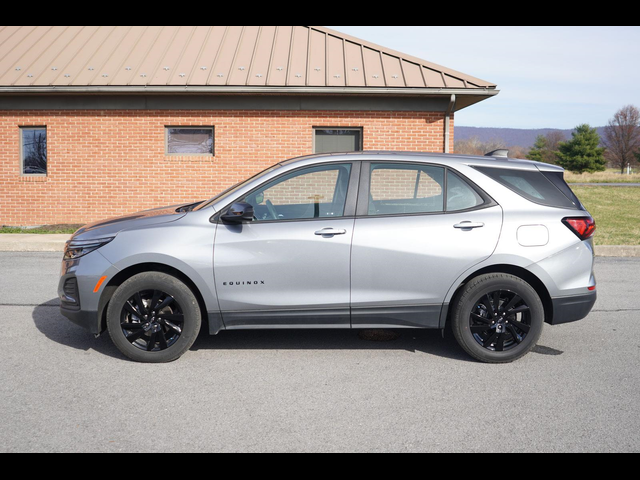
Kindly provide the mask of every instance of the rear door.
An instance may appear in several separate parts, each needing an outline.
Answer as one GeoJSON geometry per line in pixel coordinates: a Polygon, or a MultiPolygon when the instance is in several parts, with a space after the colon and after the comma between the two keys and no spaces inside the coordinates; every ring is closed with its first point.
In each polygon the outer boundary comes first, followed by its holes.
{"type": "Polygon", "coordinates": [[[467,269],[489,257],[496,248],[502,225],[502,209],[477,187],[453,170],[437,165],[380,162],[362,164],[361,186],[352,249],[352,324],[357,327],[372,326],[438,327],[444,299],[453,282],[467,269]]]}

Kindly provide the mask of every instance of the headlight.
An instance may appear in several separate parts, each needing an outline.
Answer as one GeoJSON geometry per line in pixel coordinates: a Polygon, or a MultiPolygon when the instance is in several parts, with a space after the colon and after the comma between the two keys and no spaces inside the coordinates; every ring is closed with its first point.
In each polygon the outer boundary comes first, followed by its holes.
{"type": "Polygon", "coordinates": [[[114,237],[104,238],[92,240],[70,240],[66,245],[64,256],[64,260],[71,260],[79,258],[88,254],[98,249],[112,241],[114,237]]]}

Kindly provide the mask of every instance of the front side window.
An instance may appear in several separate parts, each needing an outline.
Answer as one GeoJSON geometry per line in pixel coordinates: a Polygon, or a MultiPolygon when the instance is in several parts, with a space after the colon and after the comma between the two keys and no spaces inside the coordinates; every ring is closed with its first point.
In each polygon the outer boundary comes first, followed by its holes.
{"type": "Polygon", "coordinates": [[[435,213],[444,212],[444,189],[445,169],[441,167],[410,165],[382,164],[372,164],[369,197],[369,215],[391,215],[421,213],[435,213]]]}
{"type": "Polygon", "coordinates": [[[214,127],[166,127],[166,152],[168,155],[203,156],[214,156],[214,127]]]}
{"type": "Polygon", "coordinates": [[[21,145],[21,173],[24,175],[47,175],[47,131],[45,127],[25,127],[20,129],[21,145]]]}
{"type": "Polygon", "coordinates": [[[336,218],[344,215],[351,168],[351,164],[339,164],[314,167],[291,173],[273,181],[253,192],[240,201],[250,204],[254,207],[256,221],[297,220],[321,218],[336,218]]]}
{"type": "Polygon", "coordinates": [[[362,151],[363,147],[362,140],[362,128],[314,128],[314,153],[318,154],[331,153],[342,153],[362,151]]]}

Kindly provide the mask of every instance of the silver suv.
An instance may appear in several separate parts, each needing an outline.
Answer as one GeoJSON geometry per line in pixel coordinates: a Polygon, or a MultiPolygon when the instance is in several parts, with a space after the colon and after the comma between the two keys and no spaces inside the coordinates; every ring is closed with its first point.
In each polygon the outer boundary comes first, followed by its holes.
{"type": "Polygon", "coordinates": [[[564,181],[561,167],[508,158],[498,151],[484,157],[427,154],[366,152],[305,157],[283,162],[205,202],[153,210],[89,225],[79,230],[67,244],[59,288],[62,314],[97,335],[107,330],[116,346],[129,358],[143,362],[175,361],[191,347],[204,323],[212,336],[223,330],[301,328],[377,329],[382,328],[417,328],[444,329],[448,323],[462,348],[477,360],[494,363],[512,362],[528,353],[539,340],[544,322],[555,325],[586,318],[596,301],[593,245],[594,221],[564,181]]]}

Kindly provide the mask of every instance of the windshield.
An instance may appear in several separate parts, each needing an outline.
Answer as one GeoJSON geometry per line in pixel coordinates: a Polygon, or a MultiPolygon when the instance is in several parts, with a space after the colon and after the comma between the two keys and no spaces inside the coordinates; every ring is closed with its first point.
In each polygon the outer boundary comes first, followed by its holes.
{"type": "Polygon", "coordinates": [[[262,177],[282,167],[278,164],[271,167],[246,180],[235,185],[222,192],[204,203],[195,208],[194,211],[198,211],[207,208],[216,202],[221,201],[228,197],[232,196],[235,192],[239,190],[249,183],[262,177]]]}

